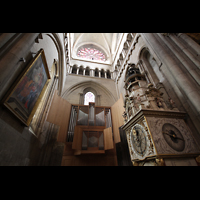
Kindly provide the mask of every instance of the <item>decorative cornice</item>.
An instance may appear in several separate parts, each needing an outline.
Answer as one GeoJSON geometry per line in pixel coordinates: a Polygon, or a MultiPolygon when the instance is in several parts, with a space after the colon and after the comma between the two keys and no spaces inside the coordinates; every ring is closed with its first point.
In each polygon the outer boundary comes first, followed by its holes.
{"type": "Polygon", "coordinates": [[[135,47],[138,42],[139,37],[141,37],[141,36],[138,32],[133,39],[132,43],[130,45],[128,50],[127,51],[125,58],[124,58],[122,63],[120,67],[120,69],[116,78],[116,82],[118,82],[121,77],[122,74],[124,69],[125,69],[125,68],[127,64],[130,59],[130,57],[132,53],[132,52],[135,48],[135,47]]]}
{"type": "Polygon", "coordinates": [[[146,109],[142,109],[140,110],[131,118],[122,126],[122,129],[125,130],[129,129],[132,125],[137,123],[143,116],[160,117],[164,117],[175,118],[184,119],[186,117],[186,113],[185,112],[169,111],[163,110],[165,111],[159,110],[146,109]]]}

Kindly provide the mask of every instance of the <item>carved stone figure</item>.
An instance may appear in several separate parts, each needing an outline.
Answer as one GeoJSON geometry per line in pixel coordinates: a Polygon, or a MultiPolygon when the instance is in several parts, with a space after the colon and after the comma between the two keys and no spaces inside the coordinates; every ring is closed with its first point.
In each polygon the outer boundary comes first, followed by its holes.
{"type": "Polygon", "coordinates": [[[124,111],[123,115],[122,115],[124,119],[124,123],[128,122],[127,121],[127,115],[125,111],[124,111]]]}
{"type": "Polygon", "coordinates": [[[161,108],[163,108],[162,101],[158,98],[156,97],[155,99],[158,107],[161,108]]]}
{"type": "Polygon", "coordinates": [[[137,101],[140,102],[141,102],[140,94],[137,94],[137,101]]]}
{"type": "Polygon", "coordinates": [[[171,107],[172,109],[176,107],[175,104],[175,103],[171,98],[170,96],[168,99],[171,107]]]}

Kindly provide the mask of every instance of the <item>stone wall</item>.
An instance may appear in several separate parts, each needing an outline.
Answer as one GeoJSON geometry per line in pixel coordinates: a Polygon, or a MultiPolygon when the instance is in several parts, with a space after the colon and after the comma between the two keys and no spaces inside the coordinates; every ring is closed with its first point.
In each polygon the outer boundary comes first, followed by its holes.
{"type": "Polygon", "coordinates": [[[80,94],[83,94],[83,91],[87,88],[91,88],[95,90],[99,99],[97,103],[97,98],[96,101],[96,105],[103,106],[112,106],[118,98],[117,97],[116,88],[114,80],[110,79],[101,78],[95,77],[84,76],[82,75],[68,74],[66,78],[66,81],[62,97],[72,104],[79,104],[80,102],[80,94]]]}
{"type": "MultiPolygon", "coordinates": [[[[27,65],[33,58],[39,49],[41,48],[45,49],[45,53],[49,69],[52,67],[54,60],[56,60],[60,63],[61,54],[59,49],[56,45],[56,38],[52,33],[50,36],[44,35],[42,36],[38,33],[24,33],[20,34],[10,33],[2,33],[0,36],[0,71],[1,69],[0,78],[0,101],[2,101],[5,95],[21,73],[25,69],[27,65]],[[19,60],[23,57],[23,61],[19,60]]],[[[9,165],[10,166],[16,165],[23,166],[34,165],[38,165],[40,154],[41,156],[41,149],[44,148],[44,142],[48,140],[46,132],[40,132],[37,136],[27,127],[14,115],[2,104],[0,106],[0,165],[3,166],[9,165]]],[[[62,34],[56,35],[62,40],[62,34]]],[[[45,112],[44,115],[48,113],[48,108],[45,112]]],[[[62,70],[58,66],[58,71],[62,70]]],[[[62,73],[59,71],[58,75],[62,73]]],[[[59,84],[62,85],[61,81],[59,84]]],[[[63,43],[60,41],[61,45],[63,43]]]]}

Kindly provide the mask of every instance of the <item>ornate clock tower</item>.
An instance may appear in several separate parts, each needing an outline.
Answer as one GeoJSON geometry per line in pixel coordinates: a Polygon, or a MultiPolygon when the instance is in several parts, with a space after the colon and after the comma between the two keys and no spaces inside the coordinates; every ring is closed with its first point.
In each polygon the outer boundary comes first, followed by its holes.
{"type": "Polygon", "coordinates": [[[153,165],[153,166],[162,165],[166,166],[175,165],[196,165],[200,154],[200,150],[193,137],[191,131],[184,121],[187,113],[181,112],[177,109],[173,101],[169,96],[168,102],[164,101],[162,92],[151,84],[145,74],[141,74],[139,68],[133,64],[129,64],[129,67],[127,71],[125,83],[126,94],[125,99],[125,111],[123,115],[124,119],[124,124],[122,128],[126,133],[128,144],[131,160],[134,166],[153,165]]]}

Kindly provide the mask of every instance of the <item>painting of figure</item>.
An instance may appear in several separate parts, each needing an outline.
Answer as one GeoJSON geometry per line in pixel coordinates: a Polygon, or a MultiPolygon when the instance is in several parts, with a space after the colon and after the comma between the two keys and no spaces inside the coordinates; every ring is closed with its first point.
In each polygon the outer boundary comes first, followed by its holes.
{"type": "Polygon", "coordinates": [[[27,69],[23,75],[17,83],[14,88],[9,95],[4,104],[7,107],[27,125],[31,122],[31,117],[33,117],[34,113],[36,110],[36,104],[38,104],[38,100],[44,92],[45,86],[47,82],[50,77],[46,61],[45,56],[43,49],[41,49],[32,61],[28,66],[27,69]]]}

